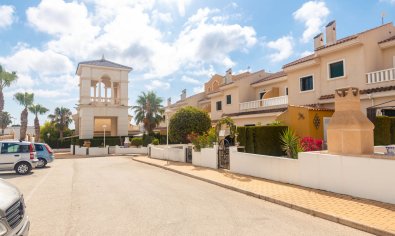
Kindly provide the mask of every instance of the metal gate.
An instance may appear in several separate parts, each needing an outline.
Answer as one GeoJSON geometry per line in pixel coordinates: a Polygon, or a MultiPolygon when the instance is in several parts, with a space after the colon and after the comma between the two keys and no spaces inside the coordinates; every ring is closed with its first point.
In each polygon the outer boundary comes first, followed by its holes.
{"type": "Polygon", "coordinates": [[[230,144],[228,140],[224,139],[219,142],[218,151],[218,168],[227,169],[229,169],[229,164],[230,160],[229,155],[229,148],[230,144]]]}
{"type": "Polygon", "coordinates": [[[188,163],[192,163],[192,146],[189,146],[185,149],[186,153],[186,162],[188,163]]]}

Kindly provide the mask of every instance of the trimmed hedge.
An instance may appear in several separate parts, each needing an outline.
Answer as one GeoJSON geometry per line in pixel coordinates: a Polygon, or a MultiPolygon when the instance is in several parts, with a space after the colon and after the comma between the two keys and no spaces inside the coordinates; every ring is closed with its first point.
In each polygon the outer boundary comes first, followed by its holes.
{"type": "Polygon", "coordinates": [[[379,116],[375,118],[374,126],[375,124],[374,133],[374,144],[377,145],[388,145],[392,143],[392,139],[393,133],[392,136],[390,131],[394,129],[390,126],[395,122],[392,122],[395,118],[391,118],[386,116],[379,116]]]}
{"type": "Polygon", "coordinates": [[[258,154],[276,156],[280,156],[284,155],[284,152],[282,151],[280,137],[281,133],[288,127],[285,126],[261,126],[255,128],[254,153],[258,154]]]}
{"type": "Polygon", "coordinates": [[[281,133],[288,127],[286,126],[255,126],[251,127],[237,127],[238,137],[238,141],[241,146],[245,146],[245,150],[247,153],[251,153],[265,155],[280,156],[285,155],[281,148],[281,144],[280,137],[281,133]]]}
{"type": "Polygon", "coordinates": [[[391,135],[391,144],[395,144],[395,117],[390,117],[391,123],[391,127],[390,131],[391,135]]]}
{"type": "Polygon", "coordinates": [[[256,153],[254,152],[255,138],[255,127],[247,127],[246,130],[246,143],[245,148],[246,152],[251,153],[256,153]]]}

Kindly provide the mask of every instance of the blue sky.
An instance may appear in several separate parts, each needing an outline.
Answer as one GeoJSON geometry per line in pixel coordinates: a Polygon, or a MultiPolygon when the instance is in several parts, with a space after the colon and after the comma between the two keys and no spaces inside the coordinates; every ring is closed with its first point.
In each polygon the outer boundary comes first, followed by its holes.
{"type": "MultiPolygon", "coordinates": [[[[134,71],[129,74],[129,105],[134,105],[136,98],[142,91],[153,90],[165,100],[170,96],[173,102],[177,101],[182,89],[186,88],[188,96],[202,91],[203,85],[213,73],[223,74],[230,67],[235,74],[247,70],[255,71],[263,69],[272,72],[280,70],[282,65],[312,52],[313,47],[312,38],[318,33],[323,31],[325,24],[332,20],[337,20],[337,37],[341,38],[377,26],[381,24],[381,13],[385,12],[385,22],[392,22],[395,17],[395,0],[334,1],[264,0],[215,1],[195,0],[77,0],[72,1],[56,0],[32,0],[26,1],[0,0],[0,64],[8,70],[17,72],[19,76],[18,82],[5,90],[5,110],[10,112],[18,125],[21,109],[12,99],[13,93],[26,91],[35,93],[35,102],[44,105],[52,111],[57,106],[64,106],[73,110],[78,100],[78,83],[74,72],[79,61],[100,59],[103,54],[109,60],[133,67],[134,71]]],[[[33,125],[33,115],[29,116],[29,125],[33,125]]],[[[42,123],[46,120],[47,114],[39,118],[42,123]]]]}

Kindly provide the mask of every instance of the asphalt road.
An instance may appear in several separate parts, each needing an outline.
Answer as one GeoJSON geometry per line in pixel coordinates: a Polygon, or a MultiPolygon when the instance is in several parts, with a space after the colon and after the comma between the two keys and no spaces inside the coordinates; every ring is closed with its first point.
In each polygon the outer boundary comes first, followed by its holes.
{"type": "Polygon", "coordinates": [[[86,159],[69,159],[57,160],[46,169],[37,169],[31,174],[27,176],[19,176],[10,172],[0,172],[0,177],[18,186],[24,194],[28,213],[32,223],[30,232],[32,236],[59,235],[75,236],[82,235],[243,235],[368,235],[363,232],[264,201],[181,175],[158,168],[133,161],[130,157],[102,157],[86,159]]]}

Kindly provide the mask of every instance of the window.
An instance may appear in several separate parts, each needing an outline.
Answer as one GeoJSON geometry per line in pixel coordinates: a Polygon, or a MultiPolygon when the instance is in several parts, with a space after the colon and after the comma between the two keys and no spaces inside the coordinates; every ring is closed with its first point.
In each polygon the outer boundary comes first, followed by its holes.
{"type": "Polygon", "coordinates": [[[232,103],[232,99],[231,95],[227,95],[226,98],[226,104],[231,104],[232,103]]]}
{"type": "Polygon", "coordinates": [[[263,99],[264,96],[266,92],[264,91],[263,91],[259,93],[259,98],[260,100],[263,99]]]}
{"type": "Polygon", "coordinates": [[[23,153],[29,153],[30,152],[29,148],[30,150],[29,145],[20,145],[20,152],[23,153]]]}
{"type": "Polygon", "coordinates": [[[36,151],[44,151],[44,150],[43,146],[36,144],[35,143],[35,147],[36,151]]]}
{"type": "Polygon", "coordinates": [[[216,109],[217,111],[222,110],[222,102],[221,101],[217,101],[216,104],[216,109]]]}
{"type": "Polygon", "coordinates": [[[308,76],[300,78],[300,90],[302,91],[306,91],[313,90],[313,76],[308,76]]]}
{"type": "Polygon", "coordinates": [[[288,95],[288,87],[285,87],[285,95],[288,95]]]}
{"type": "Polygon", "coordinates": [[[337,62],[331,63],[329,65],[329,77],[330,79],[344,76],[344,60],[342,60],[337,62]]]}
{"type": "Polygon", "coordinates": [[[1,152],[2,153],[19,153],[20,148],[19,144],[13,143],[2,143],[1,152]]]}

